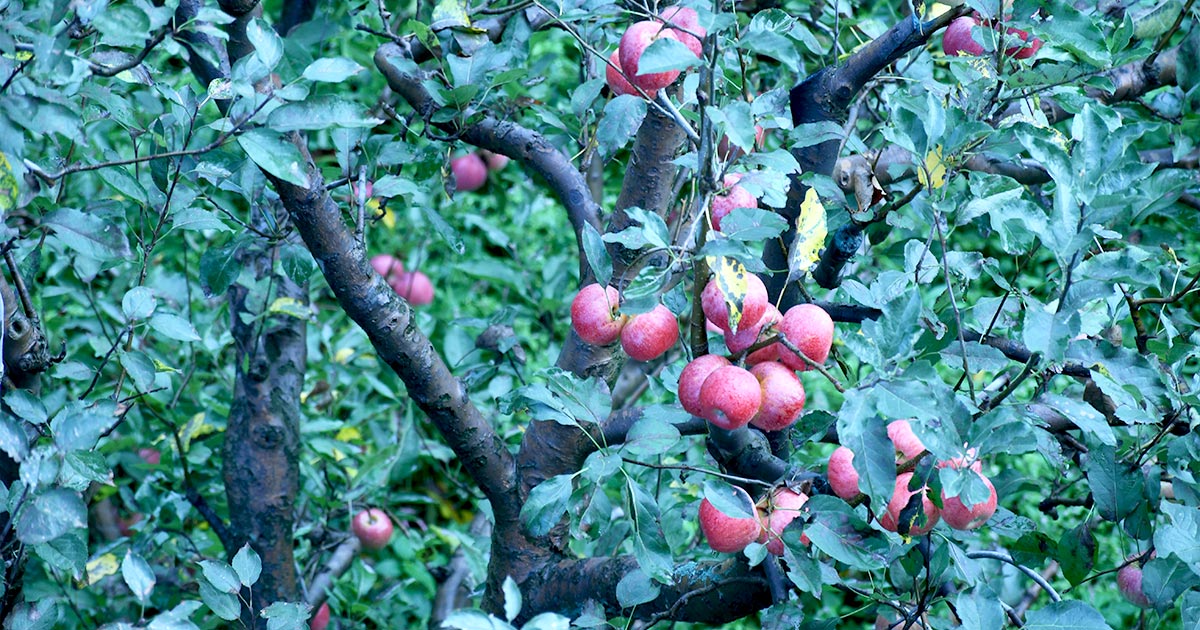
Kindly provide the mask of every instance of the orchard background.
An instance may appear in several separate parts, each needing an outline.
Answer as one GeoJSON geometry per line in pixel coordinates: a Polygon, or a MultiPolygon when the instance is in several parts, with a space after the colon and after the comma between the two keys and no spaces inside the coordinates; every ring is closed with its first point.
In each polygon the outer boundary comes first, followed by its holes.
{"type": "Polygon", "coordinates": [[[640,54],[639,72],[681,72],[652,99],[607,88],[610,56],[631,23],[658,18],[665,6],[587,1],[418,2],[0,0],[0,208],[4,213],[0,618],[4,628],[305,628],[318,608],[333,628],[465,627],[1000,628],[1200,627],[1200,298],[1200,177],[1200,10],[1192,0],[934,4],[777,1],[695,2],[701,57],[680,37],[665,37],[640,54]],[[727,354],[722,334],[706,332],[699,296],[714,272],[728,308],[739,313],[748,290],[743,271],[758,274],[779,310],[814,301],[836,321],[833,350],[821,369],[802,372],[806,410],[789,430],[721,429],[683,411],[676,398],[680,371],[696,355],[727,354]],[[885,426],[905,418],[928,453],[903,465],[940,505],[943,492],[975,504],[988,496],[979,478],[936,462],[974,457],[997,489],[999,509],[980,529],[902,536],[877,525],[899,472],[885,426]],[[571,328],[570,305],[579,288],[595,282],[620,288],[626,316],[666,306],[680,325],[680,341],[651,361],[630,361],[620,343],[592,347],[571,328]],[[701,499],[737,514],[732,485],[759,499],[785,485],[810,497],[783,536],[782,558],[755,541],[736,553],[714,553],[698,530],[701,499]],[[833,495],[823,473],[837,444],[853,450],[864,498],[833,495]],[[715,221],[711,207],[732,172],[755,201],[715,221]],[[395,532],[355,537],[351,518],[370,507],[387,513],[395,532]],[[491,172],[455,160],[480,149],[512,163],[491,172]],[[964,15],[977,18],[951,48],[943,48],[945,26],[964,15]],[[1118,589],[1118,571],[1141,579],[1141,590],[1118,589]],[[395,255],[400,266],[368,264],[378,254],[395,255]]]}

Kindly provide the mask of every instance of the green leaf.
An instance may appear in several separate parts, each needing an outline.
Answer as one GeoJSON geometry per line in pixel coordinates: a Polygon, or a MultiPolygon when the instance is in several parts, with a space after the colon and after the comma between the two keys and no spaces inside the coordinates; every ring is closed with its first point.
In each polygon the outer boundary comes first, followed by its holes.
{"type": "Polygon", "coordinates": [[[604,116],[600,119],[596,132],[596,138],[600,154],[605,157],[613,155],[633,138],[642,123],[647,111],[647,104],[642,98],[632,95],[621,95],[608,101],[604,108],[604,116]]]}
{"type": "Polygon", "coordinates": [[[536,615],[520,628],[523,630],[569,630],[571,623],[570,619],[559,614],[547,612],[536,615]]]}
{"type": "Polygon", "coordinates": [[[207,581],[201,581],[199,585],[201,600],[220,618],[227,621],[233,621],[240,617],[241,606],[237,597],[234,593],[217,590],[207,581]]]}
{"type": "Polygon", "coordinates": [[[177,315],[159,312],[154,315],[148,323],[151,328],[164,336],[178,341],[189,342],[199,341],[200,337],[190,322],[177,315]]]}
{"type": "Polygon", "coordinates": [[[309,626],[307,622],[310,615],[310,608],[307,604],[294,602],[275,602],[261,611],[260,616],[268,620],[267,625],[267,630],[308,630],[309,626]]]}
{"type": "Polygon", "coordinates": [[[156,583],[156,579],[150,566],[142,557],[128,549],[121,565],[121,570],[123,579],[137,600],[144,605],[147,603],[156,583]]]}
{"type": "Polygon", "coordinates": [[[637,420],[627,433],[623,450],[630,454],[637,456],[653,456],[665,454],[680,440],[680,433],[674,426],[661,419],[644,416],[637,420]]]}
{"type": "Polygon", "coordinates": [[[246,543],[238,552],[232,560],[232,567],[236,574],[242,586],[249,587],[255,584],[258,580],[260,576],[262,568],[261,561],[257,553],[246,543]]]}
{"type": "Polygon", "coordinates": [[[241,245],[235,242],[223,247],[208,249],[201,254],[199,271],[202,289],[207,297],[213,297],[225,293],[241,272],[242,265],[236,253],[241,245]]]}
{"type": "Polygon", "coordinates": [[[131,252],[125,234],[115,223],[90,214],[85,214],[73,208],[61,208],[45,216],[42,220],[42,224],[52,228],[56,237],[69,247],[83,255],[101,262],[130,258],[131,252]]]}
{"type": "Polygon", "coordinates": [[[87,526],[87,509],[78,494],[64,489],[51,489],[30,501],[20,513],[15,529],[19,540],[30,545],[48,542],[74,529],[87,526]]]}
{"type": "Polygon", "coordinates": [[[218,591],[229,593],[238,593],[241,588],[241,582],[238,575],[231,566],[223,562],[211,560],[204,560],[200,562],[204,578],[218,591]]]}
{"type": "Polygon", "coordinates": [[[237,141],[251,160],[266,172],[296,186],[308,187],[308,172],[298,148],[282,135],[266,129],[252,129],[239,136],[237,141]]]}
{"type": "Polygon", "coordinates": [[[232,228],[227,225],[214,213],[199,207],[186,207],[171,214],[171,229],[194,230],[214,230],[224,232],[232,232],[232,228]]]}
{"type": "Polygon", "coordinates": [[[684,44],[675,38],[663,37],[653,41],[644,51],[637,64],[639,76],[676,70],[684,70],[701,64],[700,59],[684,44]]]}
{"type": "Polygon", "coordinates": [[[721,231],[730,239],[746,241],[762,241],[775,238],[784,232],[788,226],[787,221],[777,213],[757,208],[735,208],[732,212],[721,220],[721,231]]]}
{"type": "Polygon", "coordinates": [[[119,355],[121,365],[133,380],[133,384],[139,391],[146,392],[153,388],[156,375],[156,368],[152,359],[142,351],[136,350],[121,351],[119,355]]]}
{"type": "Polygon", "coordinates": [[[1140,475],[1138,471],[1130,469],[1126,463],[1118,459],[1113,447],[1102,445],[1095,445],[1090,450],[1086,469],[1089,485],[1094,496],[1096,508],[1102,518],[1113,522],[1118,521],[1133,513],[1139,503],[1144,500],[1140,475]]]}
{"type": "Polygon", "coordinates": [[[1096,542],[1088,525],[1084,523],[1077,527],[1064,532],[1058,543],[1056,557],[1060,563],[1064,575],[1072,585],[1078,585],[1087,577],[1093,568],[1096,551],[1096,542]]]}
{"type": "Polygon", "coordinates": [[[505,616],[508,621],[512,622],[520,612],[522,605],[522,599],[520,590],[511,576],[506,576],[502,586],[504,598],[504,606],[505,616]]]}
{"type": "Polygon", "coordinates": [[[562,474],[546,480],[534,487],[521,511],[521,521],[524,528],[533,536],[544,536],[558,523],[566,512],[572,491],[572,475],[562,474]]]}
{"type": "Polygon", "coordinates": [[[147,630],[199,630],[198,626],[190,620],[191,615],[203,605],[200,601],[183,601],[169,611],[159,614],[152,619],[147,626],[147,630]]]}
{"type": "Polygon", "coordinates": [[[283,42],[273,29],[262,18],[255,18],[247,25],[246,32],[247,38],[254,47],[256,56],[268,70],[273,70],[282,58],[283,52],[283,42]]]}
{"type": "Polygon", "coordinates": [[[131,322],[147,318],[153,313],[156,307],[156,300],[153,291],[148,288],[139,286],[131,289],[124,294],[122,301],[122,310],[127,322],[131,322]]]}
{"type": "Polygon", "coordinates": [[[306,79],[318,82],[340,83],[364,70],[362,66],[347,58],[338,57],[336,58],[324,58],[316,60],[307,66],[301,75],[306,79]]]}
{"type": "Polygon", "coordinates": [[[321,95],[300,102],[288,103],[274,110],[268,118],[268,126],[276,131],[285,132],[304,130],[321,130],[333,127],[368,128],[381,124],[383,120],[369,116],[367,109],[361,104],[351,100],[332,95],[321,95]]]}
{"type": "Polygon", "coordinates": [[[460,610],[449,614],[442,623],[442,628],[452,628],[460,630],[512,630],[513,626],[497,618],[479,611],[467,610],[460,610]]]}
{"type": "Polygon", "coordinates": [[[93,408],[85,407],[81,402],[69,405],[57,414],[51,423],[51,431],[54,436],[55,445],[62,453],[76,450],[89,451],[94,448],[101,435],[108,431],[117,420],[111,413],[111,406],[106,410],[110,413],[101,413],[98,407],[93,408]]]}
{"type": "Polygon", "coordinates": [[[709,480],[704,482],[703,495],[718,511],[732,518],[749,518],[754,516],[755,510],[751,499],[745,491],[723,482],[709,480]]]}
{"type": "Polygon", "coordinates": [[[652,601],[660,594],[660,587],[641,569],[634,569],[621,578],[616,587],[617,602],[624,608],[628,608],[652,601]]]}
{"type": "MultiPolygon", "coordinates": [[[[886,537],[871,529],[844,501],[832,496],[819,495],[811,498],[805,505],[813,520],[805,526],[804,532],[816,548],[854,569],[868,571],[882,568],[888,564],[892,552],[886,537]]],[[[859,459],[856,453],[855,462],[859,459]]]]}
{"type": "Polygon", "coordinates": [[[604,244],[602,237],[596,228],[589,223],[585,223],[582,232],[583,248],[596,281],[602,285],[607,285],[611,279],[613,271],[612,261],[604,244]]]}
{"type": "Polygon", "coordinates": [[[1065,600],[1058,602],[1052,603],[1040,609],[1032,610],[1028,613],[1024,627],[1027,630],[1112,630],[1100,613],[1084,602],[1076,600],[1065,600]]]}
{"type": "Polygon", "coordinates": [[[25,390],[10,388],[5,393],[3,399],[9,410],[18,418],[34,424],[43,424],[48,420],[49,414],[42,400],[25,390]]]}

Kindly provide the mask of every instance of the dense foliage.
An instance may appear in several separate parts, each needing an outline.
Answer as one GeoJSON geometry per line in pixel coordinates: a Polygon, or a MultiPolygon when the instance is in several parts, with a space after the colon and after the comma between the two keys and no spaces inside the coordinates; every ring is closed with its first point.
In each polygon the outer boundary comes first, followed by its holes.
{"type": "Polygon", "coordinates": [[[1080,628],[1200,626],[1200,242],[1196,229],[1200,200],[1200,11],[1191,0],[1096,2],[971,0],[959,6],[837,2],[694,3],[704,46],[697,58],[683,33],[654,41],[639,58],[641,73],[680,73],[656,94],[615,92],[605,74],[629,24],[657,17],[665,6],[595,1],[384,3],[0,0],[0,208],[3,212],[3,412],[0,416],[0,617],[4,628],[300,628],[326,602],[336,627],[568,628],[613,626],[1080,628]],[[706,324],[700,295],[712,277],[734,322],[750,300],[746,273],[758,274],[779,310],[812,301],[836,321],[830,358],[801,374],[806,410],[788,430],[722,429],[684,411],[677,400],[683,366],[709,352],[747,361],[706,324]],[[593,281],[619,287],[627,317],[665,305],[679,322],[680,341],[648,361],[630,361],[621,342],[592,347],[571,326],[571,298],[593,281]],[[809,497],[770,554],[767,535],[734,553],[713,552],[697,521],[701,502],[746,517],[734,485],[770,510],[784,485],[809,497]],[[980,528],[904,535],[923,523],[915,498],[888,532],[880,524],[900,474],[944,510],[947,498],[984,504],[993,483],[1000,507],[980,528]],[[823,475],[837,445],[852,449],[861,496],[837,497],[823,475]],[[376,551],[352,535],[352,517],[371,506],[390,514],[396,532],[376,551]],[[906,418],[926,453],[898,464],[887,426],[906,418]],[[511,157],[509,166],[466,172],[461,156],[511,157]],[[732,192],[732,172],[751,206],[713,212],[732,192]],[[967,54],[947,55],[941,31],[963,16],[955,45],[967,54]],[[433,283],[432,304],[408,294],[419,272],[433,283]],[[395,255],[377,274],[371,257],[395,255]]]}

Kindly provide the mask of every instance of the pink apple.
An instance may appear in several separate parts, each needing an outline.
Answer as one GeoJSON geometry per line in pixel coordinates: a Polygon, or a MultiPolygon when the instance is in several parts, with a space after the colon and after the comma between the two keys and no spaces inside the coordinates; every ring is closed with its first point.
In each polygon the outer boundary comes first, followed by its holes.
{"type": "Polygon", "coordinates": [[[1117,573],[1117,579],[1118,589],[1122,596],[1128,601],[1139,607],[1150,608],[1152,604],[1144,592],[1143,583],[1143,570],[1136,562],[1123,566],[1117,573]]]}
{"type": "Polygon", "coordinates": [[[917,522],[911,522],[907,535],[912,536],[921,536],[933,529],[940,517],[938,509],[929,498],[926,486],[917,491],[908,490],[908,485],[913,476],[912,471],[897,476],[893,495],[888,504],[886,511],[880,518],[879,523],[885,529],[896,532],[900,523],[901,513],[913,495],[920,493],[924,515],[924,525],[917,522]]]}
{"type": "MultiPolygon", "coordinates": [[[[780,328],[781,333],[796,347],[815,363],[820,364],[825,362],[831,349],[834,327],[831,317],[820,307],[813,304],[799,304],[789,309],[784,315],[780,328]]],[[[787,347],[780,347],[780,361],[789,367],[798,371],[809,370],[808,365],[787,347]]]]}
{"type": "Polygon", "coordinates": [[[706,35],[708,31],[699,25],[699,17],[696,11],[688,7],[677,5],[666,8],[660,13],[660,17],[672,27],[672,32],[675,36],[680,41],[699,58],[703,57],[703,44],[702,40],[706,35]]]}
{"type": "Polygon", "coordinates": [[[137,451],[139,457],[148,464],[153,465],[158,465],[161,461],[161,453],[158,449],[152,448],[142,448],[137,451]]]}
{"type": "Polygon", "coordinates": [[[803,386],[793,371],[779,363],[767,362],[755,365],[750,371],[759,380],[762,393],[762,403],[758,412],[751,420],[751,424],[765,431],[778,431],[792,425],[800,416],[804,408],[806,396],[803,386]]]}
{"type": "Polygon", "coordinates": [[[310,630],[326,630],[331,620],[331,612],[328,603],[322,603],[309,622],[310,630]]]}
{"type": "Polygon", "coordinates": [[[386,278],[404,271],[403,263],[396,257],[388,254],[382,254],[371,257],[370,264],[375,271],[386,278]]]}
{"type": "MultiPolygon", "coordinates": [[[[731,353],[739,353],[774,334],[777,324],[782,320],[782,316],[773,304],[768,303],[766,311],[756,324],[747,327],[739,326],[738,332],[725,336],[725,343],[731,353]]],[[[752,361],[748,359],[748,363],[753,365],[762,361],[752,361]]],[[[758,350],[756,354],[768,349],[768,347],[758,350]]],[[[778,356],[776,349],[775,358],[778,356]]]]}
{"type": "MultiPolygon", "coordinates": [[[[359,192],[359,182],[351,182],[350,186],[351,190],[352,200],[357,200],[359,192]]],[[[370,199],[373,195],[373,184],[369,181],[365,181],[365,198],[370,199]]]]}
{"type": "Polygon", "coordinates": [[[1020,40],[1022,44],[1006,48],[1005,54],[1017,59],[1026,59],[1035,55],[1042,45],[1042,40],[1034,37],[1031,42],[1029,32],[1013,27],[1008,27],[1006,31],[1009,39],[1016,38],[1020,40]]]}
{"type": "Polygon", "coordinates": [[[723,180],[724,194],[714,195],[712,202],[712,211],[711,215],[713,228],[719,231],[721,220],[736,208],[757,208],[757,200],[751,193],[736,183],[743,177],[741,173],[727,174],[723,180]]]}
{"type": "Polygon", "coordinates": [[[380,550],[387,546],[393,533],[393,525],[387,514],[379,508],[373,508],[359,512],[352,521],[352,531],[360,541],[364,549],[373,550],[380,550]]]}
{"type": "Polygon", "coordinates": [[[465,192],[475,191],[482,187],[486,181],[488,169],[483,159],[477,153],[470,153],[451,160],[450,166],[455,180],[456,191],[465,192]]]}
{"type": "Polygon", "coordinates": [[[427,305],[432,302],[434,294],[434,288],[430,279],[423,273],[419,271],[406,271],[392,276],[389,284],[397,294],[415,306],[427,305]]]}
{"type": "Polygon", "coordinates": [[[733,430],[744,426],[749,423],[762,405],[762,392],[757,378],[747,370],[736,366],[717,367],[705,380],[700,389],[699,404],[703,412],[701,415],[715,425],[726,430],[733,430]]]}
{"type": "Polygon", "coordinates": [[[845,446],[839,446],[830,456],[827,472],[828,481],[835,494],[843,499],[848,501],[860,495],[859,482],[859,476],[853,465],[854,452],[845,446]]]}
{"type": "Polygon", "coordinates": [[[621,346],[631,358],[638,361],[649,361],[662,355],[678,341],[679,335],[678,323],[674,314],[664,305],[660,304],[650,311],[636,315],[625,324],[620,333],[621,346]]]}
{"type": "Polygon", "coordinates": [[[746,546],[758,539],[762,528],[755,508],[748,494],[741,488],[733,487],[736,498],[750,516],[744,517],[734,517],[721,512],[707,499],[702,500],[699,510],[699,519],[700,527],[710,547],[715,551],[723,553],[734,553],[742,551],[746,546]]]}
{"type": "MultiPolygon", "coordinates": [[[[941,517],[952,528],[962,530],[976,529],[986,523],[996,511],[998,499],[996,489],[988,477],[977,470],[974,464],[970,467],[972,473],[978,475],[990,492],[989,496],[985,501],[968,507],[959,496],[947,497],[944,490],[942,494],[942,504],[941,517]]],[[[959,459],[958,464],[950,463],[950,467],[962,470],[963,460],[959,459]]]]}
{"type": "Polygon", "coordinates": [[[619,338],[627,318],[618,313],[620,295],[617,288],[601,286],[597,282],[582,288],[573,300],[571,307],[572,326],[581,339],[587,343],[600,346],[611,344],[619,338]]]}
{"type": "Polygon", "coordinates": [[[728,359],[719,355],[709,354],[695,358],[685,366],[680,375],[678,387],[678,397],[684,410],[695,416],[703,416],[704,409],[700,404],[700,390],[704,382],[712,372],[719,368],[732,365],[728,359]]]}
{"type": "MultiPolygon", "coordinates": [[[[606,64],[606,83],[615,96],[626,95],[640,96],[639,92],[625,77],[622,73],[622,68],[619,56],[619,51],[614,51],[609,58],[610,64],[606,64]]],[[[647,95],[652,99],[656,96],[657,90],[647,91],[647,95]]]]}
{"type": "MultiPolygon", "coordinates": [[[[801,508],[808,501],[808,496],[802,493],[798,493],[786,488],[779,488],[773,492],[768,508],[769,512],[763,519],[763,532],[759,538],[759,542],[765,542],[769,553],[778,556],[784,556],[784,542],[782,536],[786,527],[800,515],[801,508]]],[[[802,535],[801,540],[802,544],[810,544],[806,536],[802,535]]]]}
{"type": "Polygon", "coordinates": [[[489,171],[497,171],[502,169],[509,163],[510,159],[507,155],[486,150],[480,150],[478,153],[485,163],[489,171]]]}
{"type": "MultiPolygon", "coordinates": [[[[765,285],[757,275],[747,272],[745,276],[747,282],[746,293],[741,305],[741,317],[737,325],[738,329],[752,327],[760,321],[766,312],[769,301],[765,285]]],[[[728,335],[734,332],[731,325],[729,307],[716,279],[712,279],[702,292],[702,310],[707,318],[722,329],[728,335]]]]}
{"type": "Polygon", "coordinates": [[[643,53],[655,40],[664,38],[677,39],[673,30],[666,29],[662,23],[652,20],[648,20],[635,23],[628,27],[621,39],[618,50],[621,67],[632,84],[648,91],[662,89],[673,83],[681,71],[673,70],[664,72],[643,74],[639,74],[639,63],[643,53]]]}
{"type": "Polygon", "coordinates": [[[895,447],[897,464],[902,465],[922,454],[927,448],[914,433],[910,424],[907,420],[895,420],[887,425],[887,432],[895,447]]]}
{"type": "Polygon", "coordinates": [[[952,21],[943,33],[942,44],[945,54],[952,57],[963,55],[979,56],[985,52],[982,45],[973,39],[972,34],[973,28],[979,25],[979,20],[969,16],[963,16],[952,21]]]}

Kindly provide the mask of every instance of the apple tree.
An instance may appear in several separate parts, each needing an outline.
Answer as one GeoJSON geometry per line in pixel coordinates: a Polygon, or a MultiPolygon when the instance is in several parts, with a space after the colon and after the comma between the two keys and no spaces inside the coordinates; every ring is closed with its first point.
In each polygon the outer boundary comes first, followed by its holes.
{"type": "Polygon", "coordinates": [[[1194,1],[970,0],[964,3],[524,1],[416,3],[218,0],[0,2],[0,211],[4,211],[0,435],[0,623],[7,628],[354,628],[365,627],[1102,628],[1200,626],[1200,237],[1200,25],[1194,1]]]}

